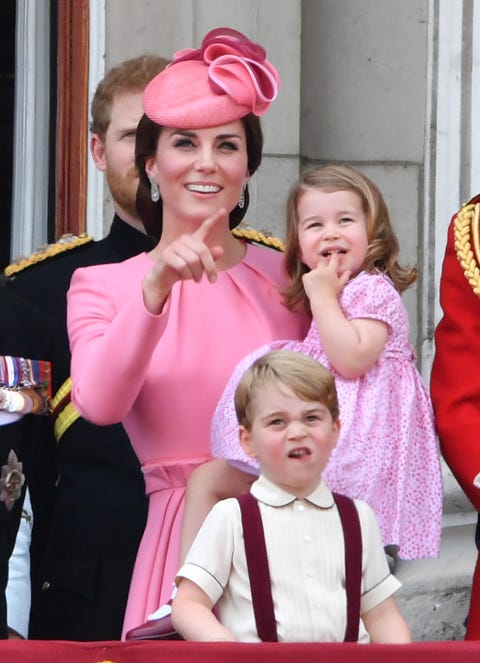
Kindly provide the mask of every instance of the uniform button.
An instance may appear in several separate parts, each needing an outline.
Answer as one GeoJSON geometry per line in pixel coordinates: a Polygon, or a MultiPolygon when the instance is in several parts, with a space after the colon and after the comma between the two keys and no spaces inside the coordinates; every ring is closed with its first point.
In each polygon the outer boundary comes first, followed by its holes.
{"type": "Polygon", "coordinates": [[[311,542],[311,540],[312,540],[310,535],[304,535],[304,541],[307,542],[311,542]]]}
{"type": "Polygon", "coordinates": [[[45,581],[42,585],[42,591],[45,592],[49,590],[50,589],[50,585],[49,581],[45,581]]]}
{"type": "Polygon", "coordinates": [[[296,504],[297,510],[302,511],[304,510],[304,506],[301,502],[297,502],[296,504]]]}

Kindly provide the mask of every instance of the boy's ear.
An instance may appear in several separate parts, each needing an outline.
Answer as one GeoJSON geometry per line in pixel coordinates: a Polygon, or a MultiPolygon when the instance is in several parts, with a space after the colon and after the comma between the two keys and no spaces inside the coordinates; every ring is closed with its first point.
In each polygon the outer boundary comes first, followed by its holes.
{"type": "Polygon", "coordinates": [[[252,457],[256,457],[256,453],[253,447],[252,439],[250,431],[246,429],[244,425],[240,425],[238,431],[240,444],[242,448],[248,456],[252,457]]]}

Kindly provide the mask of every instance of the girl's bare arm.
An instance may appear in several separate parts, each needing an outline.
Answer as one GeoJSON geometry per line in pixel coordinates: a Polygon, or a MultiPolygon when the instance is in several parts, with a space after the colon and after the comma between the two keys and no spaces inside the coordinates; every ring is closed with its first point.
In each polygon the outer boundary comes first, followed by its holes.
{"type": "Polygon", "coordinates": [[[352,379],[358,378],[367,372],[379,358],[383,351],[387,340],[388,329],[386,324],[378,320],[357,318],[350,320],[346,318],[339,304],[338,298],[350,275],[348,271],[340,276],[337,275],[338,257],[333,255],[328,265],[319,265],[303,276],[303,283],[309,300],[312,313],[322,345],[332,366],[344,377],[352,379]]]}

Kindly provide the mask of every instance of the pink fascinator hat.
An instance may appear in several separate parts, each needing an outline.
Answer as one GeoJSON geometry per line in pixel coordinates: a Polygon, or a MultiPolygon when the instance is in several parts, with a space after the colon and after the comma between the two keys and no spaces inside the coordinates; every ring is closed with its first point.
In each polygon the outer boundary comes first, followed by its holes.
{"type": "Polygon", "coordinates": [[[206,35],[199,49],[185,49],[176,53],[172,63],[152,80],[147,86],[144,93],[144,111],[147,117],[159,125],[184,129],[205,128],[226,124],[252,113],[258,116],[263,115],[278,94],[280,79],[277,71],[267,59],[265,50],[238,31],[227,28],[216,28],[206,35]]]}

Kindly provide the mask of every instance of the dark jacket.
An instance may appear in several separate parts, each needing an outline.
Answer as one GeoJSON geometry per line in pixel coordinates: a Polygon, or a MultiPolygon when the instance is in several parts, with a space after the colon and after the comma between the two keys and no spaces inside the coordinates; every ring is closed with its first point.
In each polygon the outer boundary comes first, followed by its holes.
{"type": "MultiPolygon", "coordinates": [[[[142,472],[122,425],[98,427],[80,418],[67,429],[57,445],[55,470],[58,474],[51,516],[39,519],[36,514],[35,499],[33,495],[34,527],[32,561],[32,607],[29,637],[40,639],[100,640],[119,639],[131,575],[138,545],[146,522],[147,503],[142,472]]],[[[91,242],[49,258],[25,269],[10,279],[10,286],[41,308],[51,319],[55,328],[52,362],[52,377],[54,394],[69,376],[70,356],[66,323],[66,296],[73,272],[79,267],[122,261],[152,248],[152,240],[115,216],[108,236],[98,242],[91,242]]],[[[48,514],[50,507],[40,504],[43,513],[48,514]]]]}
{"type": "MultiPolygon", "coordinates": [[[[47,359],[51,351],[49,346],[50,332],[48,320],[37,310],[1,284],[0,286],[0,355],[20,356],[33,359],[47,359]]],[[[23,472],[28,480],[32,467],[34,453],[39,450],[44,439],[42,433],[48,438],[47,421],[45,417],[29,415],[16,422],[0,426],[0,467],[5,466],[10,450],[14,450],[18,459],[23,465],[23,472]]],[[[18,499],[11,510],[7,510],[4,502],[0,502],[0,637],[6,637],[6,619],[4,593],[8,576],[8,561],[14,544],[20,518],[23,499],[18,499]]]]}

